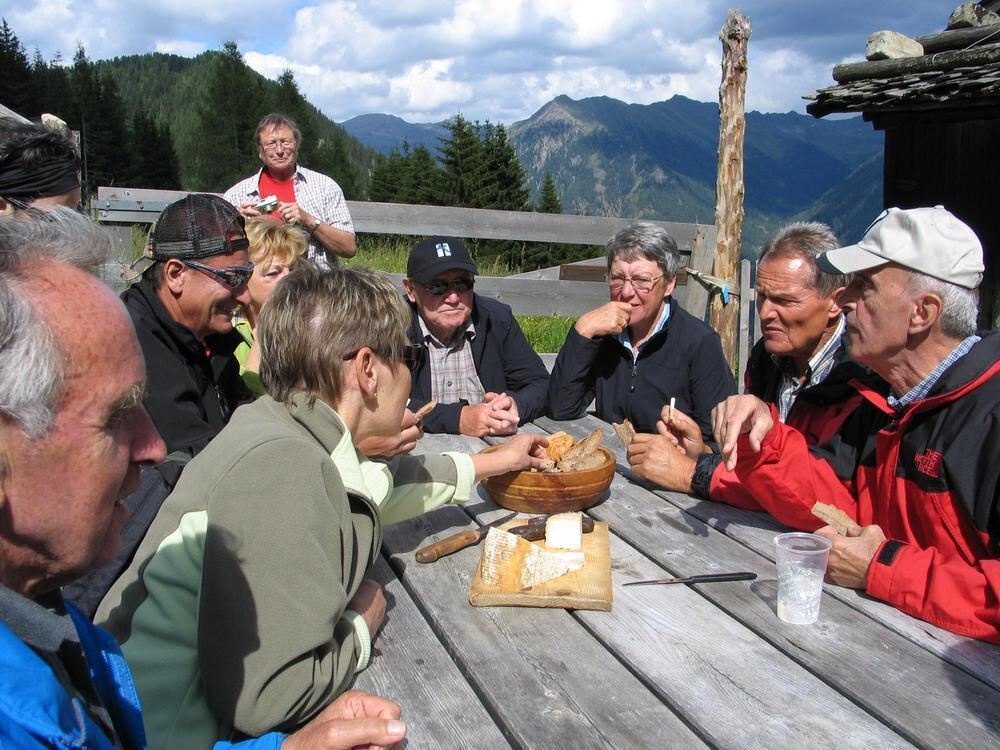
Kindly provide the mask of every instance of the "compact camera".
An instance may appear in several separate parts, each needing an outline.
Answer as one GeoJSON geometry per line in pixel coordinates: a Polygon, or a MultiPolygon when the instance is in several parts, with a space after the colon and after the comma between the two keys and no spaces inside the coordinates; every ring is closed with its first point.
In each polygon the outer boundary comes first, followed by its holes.
{"type": "Polygon", "coordinates": [[[254,208],[261,213],[266,214],[273,212],[278,206],[279,202],[277,196],[272,195],[262,199],[254,205],[254,208]]]}

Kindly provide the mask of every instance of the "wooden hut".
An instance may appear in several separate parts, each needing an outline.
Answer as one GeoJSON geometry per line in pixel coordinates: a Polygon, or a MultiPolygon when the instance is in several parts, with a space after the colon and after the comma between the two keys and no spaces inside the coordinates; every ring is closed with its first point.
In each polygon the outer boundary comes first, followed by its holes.
{"type": "Polygon", "coordinates": [[[1000,104],[1000,0],[985,0],[960,6],[948,21],[950,29],[911,40],[891,32],[878,32],[868,39],[868,61],[834,66],[833,76],[837,84],[806,97],[813,100],[806,110],[817,118],[833,113],[860,113],[885,135],[883,206],[913,207],[942,204],[975,229],[984,244],[986,273],[981,289],[981,327],[1000,327],[1000,104]]]}

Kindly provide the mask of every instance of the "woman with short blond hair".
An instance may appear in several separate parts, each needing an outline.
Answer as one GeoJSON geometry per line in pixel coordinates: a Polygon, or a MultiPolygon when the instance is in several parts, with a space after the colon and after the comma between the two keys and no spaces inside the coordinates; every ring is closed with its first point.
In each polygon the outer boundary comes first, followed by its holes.
{"type": "Polygon", "coordinates": [[[263,395],[264,389],[259,378],[260,356],[259,347],[255,345],[255,332],[260,311],[276,286],[304,257],[308,244],[308,235],[299,227],[284,223],[269,216],[247,219],[246,228],[249,243],[249,259],[254,265],[254,271],[247,285],[250,296],[250,305],[241,306],[234,316],[234,327],[242,335],[244,342],[235,349],[234,354],[240,365],[240,373],[245,383],[256,396],[263,395]]]}

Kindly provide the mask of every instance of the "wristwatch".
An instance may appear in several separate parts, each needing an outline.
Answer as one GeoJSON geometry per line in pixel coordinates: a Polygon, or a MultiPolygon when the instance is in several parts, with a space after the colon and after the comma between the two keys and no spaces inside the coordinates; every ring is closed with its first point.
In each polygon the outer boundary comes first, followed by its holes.
{"type": "Polygon", "coordinates": [[[308,231],[311,235],[316,231],[323,222],[320,218],[316,218],[308,227],[308,231]]]}

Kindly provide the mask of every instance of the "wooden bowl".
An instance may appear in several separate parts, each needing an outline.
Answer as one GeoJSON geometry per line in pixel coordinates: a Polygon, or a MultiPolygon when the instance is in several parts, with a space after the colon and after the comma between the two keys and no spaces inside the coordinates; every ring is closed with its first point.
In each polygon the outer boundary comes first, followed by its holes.
{"type": "Polygon", "coordinates": [[[535,472],[527,471],[511,472],[482,480],[481,484],[496,504],[507,509],[524,512],[546,514],[584,510],[598,503],[609,486],[615,474],[616,462],[615,454],[603,446],[598,449],[604,454],[605,460],[596,468],[570,472],[535,472]]]}

